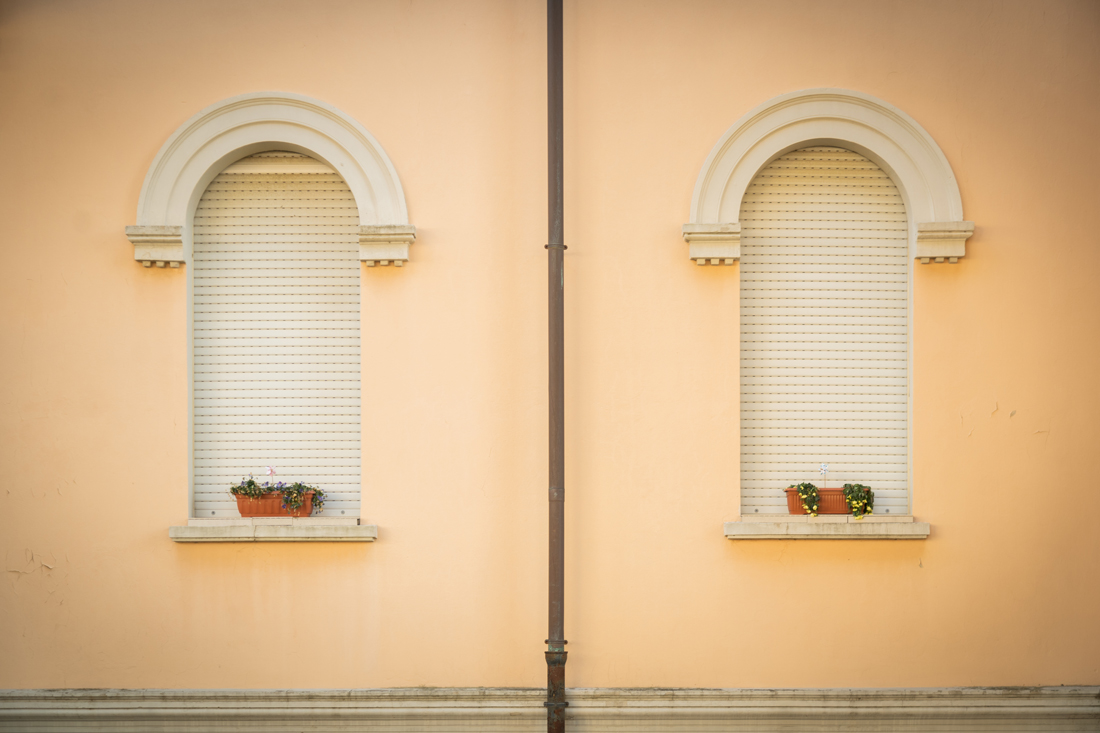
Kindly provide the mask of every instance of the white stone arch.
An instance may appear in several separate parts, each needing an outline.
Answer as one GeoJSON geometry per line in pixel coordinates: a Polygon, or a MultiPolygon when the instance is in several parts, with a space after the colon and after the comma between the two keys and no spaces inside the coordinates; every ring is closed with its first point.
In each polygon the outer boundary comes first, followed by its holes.
{"type": "Polygon", "coordinates": [[[730,264],[739,259],[740,231],[739,210],[745,191],[757,173],[776,158],[792,150],[813,145],[834,145],[850,149],[872,160],[892,177],[905,201],[910,224],[910,253],[922,261],[953,262],[965,255],[965,241],[973,231],[973,223],[964,221],[959,189],[949,162],[931,136],[911,117],[892,105],[863,93],[837,89],[811,89],[789,93],[765,102],[742,117],[719,138],[703,165],[694,188],[689,221],[682,230],[690,246],[689,256],[698,264],[730,264]]]}
{"type": "Polygon", "coordinates": [[[323,161],[341,174],[352,192],[359,210],[361,258],[370,264],[407,261],[408,245],[415,237],[415,229],[409,225],[405,197],[397,172],[380,144],[360,123],[334,107],[295,93],[260,92],[236,96],[207,107],[183,124],[162,146],[145,177],[138,204],[136,225],[126,227],[127,236],[135,246],[135,259],[147,265],[178,267],[190,250],[190,223],[201,195],[213,178],[232,162],[256,153],[278,149],[302,153],[323,161]]]}

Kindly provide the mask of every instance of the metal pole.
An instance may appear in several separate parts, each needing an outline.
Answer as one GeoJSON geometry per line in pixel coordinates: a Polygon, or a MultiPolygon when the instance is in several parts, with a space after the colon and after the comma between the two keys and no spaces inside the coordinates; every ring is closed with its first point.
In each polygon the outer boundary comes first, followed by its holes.
{"type": "Polygon", "coordinates": [[[548,634],[546,655],[548,682],[546,707],[548,733],[565,733],[565,666],[567,657],[563,628],[564,604],[564,292],[563,175],[563,58],[562,0],[547,0],[548,175],[548,266],[549,412],[549,533],[548,634]]]}

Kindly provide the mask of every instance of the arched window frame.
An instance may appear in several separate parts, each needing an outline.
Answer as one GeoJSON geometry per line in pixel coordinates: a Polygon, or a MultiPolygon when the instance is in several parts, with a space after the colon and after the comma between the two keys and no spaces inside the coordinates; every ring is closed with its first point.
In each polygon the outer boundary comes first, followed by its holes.
{"type": "MultiPolygon", "coordinates": [[[[955,263],[966,254],[965,242],[973,233],[974,223],[964,220],[960,193],[953,171],[939,146],[915,120],[890,104],[859,92],[834,89],[810,89],[779,96],[753,109],[728,129],[713,147],[701,169],[693,192],[689,222],[683,226],[682,233],[689,246],[689,258],[698,265],[730,265],[739,261],[741,224],[738,220],[742,199],[757,173],[775,159],[791,151],[816,145],[838,146],[861,154],[879,165],[895,182],[907,208],[909,256],[923,263],[955,263]]],[[[726,522],[725,533],[729,539],[819,538],[920,539],[929,536],[929,524],[912,520],[912,444],[910,436],[910,516],[886,521],[838,523],[781,522],[726,522]]],[[[912,405],[911,388],[908,408],[911,437],[912,405]]],[[[912,339],[910,334],[910,386],[912,382],[912,339]]],[[[910,297],[910,324],[914,319],[910,297]]]]}
{"type": "Polygon", "coordinates": [[[973,232],[974,223],[964,220],[961,198],[953,171],[939,146],[913,118],[890,104],[863,93],[837,89],[809,89],[778,96],[752,110],[730,127],[713,147],[698,176],[692,198],[689,222],[683,226],[683,235],[689,246],[689,257],[698,265],[730,265],[740,257],[740,225],[738,218],[740,203],[755,174],[776,158],[795,149],[816,145],[834,145],[855,151],[875,162],[894,179],[906,204],[909,221],[909,246],[911,257],[923,262],[955,262],[966,254],[965,243],[973,232]]]}
{"type": "MultiPolygon", "coordinates": [[[[136,225],[126,227],[126,235],[134,247],[134,258],[145,266],[178,268],[192,257],[192,223],[199,201],[210,182],[229,165],[253,154],[277,150],[296,152],[325,162],[342,176],[354,196],[359,215],[359,259],[369,266],[407,263],[409,246],[415,239],[415,228],[409,224],[405,195],[395,168],[380,144],[363,126],[337,108],[301,95],[276,92],[243,94],[214,104],[189,119],[164,143],[146,174],[139,198],[136,225]]],[[[172,540],[183,542],[327,541],[374,541],[379,533],[375,525],[226,525],[224,521],[194,518],[193,476],[189,476],[188,525],[169,528],[172,540]]],[[[188,275],[188,354],[192,353],[191,279],[188,275]]],[[[193,365],[188,364],[189,416],[193,407],[193,365]]],[[[189,475],[194,470],[192,435],[188,448],[189,475]]]]}

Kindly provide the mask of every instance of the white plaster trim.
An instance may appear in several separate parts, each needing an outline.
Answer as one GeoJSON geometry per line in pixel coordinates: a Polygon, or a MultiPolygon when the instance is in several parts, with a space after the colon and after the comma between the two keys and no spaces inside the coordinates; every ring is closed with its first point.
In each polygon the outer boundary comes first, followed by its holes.
{"type": "Polygon", "coordinates": [[[126,226],[125,231],[127,237],[134,246],[134,258],[146,267],[150,267],[155,263],[157,267],[163,267],[167,264],[176,269],[184,262],[183,233],[183,226],[154,226],[126,226]]]}
{"type": "Polygon", "coordinates": [[[372,542],[378,539],[378,529],[376,525],[359,525],[359,518],[333,517],[294,518],[290,517],[265,517],[260,518],[222,519],[189,519],[187,526],[173,526],[169,528],[169,538],[176,542],[186,543],[207,542],[372,542]]]}
{"type": "Polygon", "coordinates": [[[176,227],[182,231],[180,259],[190,250],[190,225],[196,205],[209,182],[230,163],[256,153],[280,149],[302,153],[326,162],[345,179],[357,203],[361,226],[399,226],[410,230],[404,192],[394,166],[377,140],[359,123],[333,106],[294,93],[262,92],[236,96],[206,108],[184,123],[162,146],[145,177],[139,200],[135,232],[153,227],[176,227]]]}
{"type": "MultiPolygon", "coordinates": [[[[843,730],[861,733],[887,730],[910,733],[944,730],[993,731],[1095,731],[1100,723],[1100,687],[811,689],[568,688],[568,729],[573,733],[622,731],[674,733],[705,730],[750,733],[843,730]]],[[[368,729],[377,733],[421,731],[492,731],[512,733],[545,731],[545,689],[513,688],[396,688],[329,690],[0,690],[0,730],[114,731],[124,729],[191,731],[347,731],[368,729]]]]}
{"type": "Polygon", "coordinates": [[[731,224],[687,224],[682,227],[682,235],[689,245],[689,258],[698,265],[731,265],[740,259],[740,234],[741,227],[739,223],[731,224]]]}
{"type": "MultiPolygon", "coordinates": [[[[695,184],[687,228],[693,225],[738,225],[740,206],[746,190],[758,171],[783,153],[811,145],[834,145],[850,149],[871,159],[891,176],[905,200],[908,218],[919,226],[910,226],[910,250],[912,257],[924,257],[918,253],[917,236],[918,227],[933,224],[958,225],[964,221],[960,192],[950,164],[934,140],[913,118],[890,104],[866,94],[848,90],[823,88],[797,91],[774,98],[750,111],[724,133],[705,160],[695,184]]],[[[960,257],[965,254],[963,236],[954,250],[963,249],[962,253],[943,256],[960,257]]]]}
{"type": "Polygon", "coordinates": [[[370,266],[380,265],[384,266],[392,264],[400,268],[408,259],[409,246],[415,239],[415,228],[407,225],[400,226],[361,226],[359,236],[360,260],[370,266]]]}
{"type": "Polygon", "coordinates": [[[740,521],[724,523],[724,534],[730,540],[755,539],[926,539],[930,533],[930,523],[916,521],[914,517],[906,515],[889,516],[875,515],[862,519],[857,519],[851,515],[765,515],[744,515],[740,521]]]}
{"type": "Polygon", "coordinates": [[[933,260],[938,263],[946,261],[953,264],[961,257],[965,255],[965,242],[974,232],[974,223],[967,221],[958,222],[931,222],[918,225],[915,257],[920,259],[922,264],[927,264],[933,260]]]}

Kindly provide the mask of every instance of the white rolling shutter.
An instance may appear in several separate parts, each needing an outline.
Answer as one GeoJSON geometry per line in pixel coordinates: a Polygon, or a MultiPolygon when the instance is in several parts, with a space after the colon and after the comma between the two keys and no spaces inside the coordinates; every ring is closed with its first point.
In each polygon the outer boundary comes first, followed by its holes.
{"type": "Polygon", "coordinates": [[[784,487],[807,480],[821,486],[819,463],[829,463],[828,487],[858,482],[874,488],[877,513],[908,513],[908,287],[907,224],[904,203],[894,183],[875,163],[856,153],[835,147],[810,147],[781,156],[761,171],[748,188],[739,213],[742,228],[740,274],[741,382],[741,480],[742,514],[786,513],[784,487]]]}
{"type": "Polygon", "coordinates": [[[358,213],[352,194],[343,179],[325,164],[297,153],[273,152],[242,159],[217,176],[202,196],[194,218],[192,271],[193,301],[193,492],[195,517],[239,517],[228,487],[250,473],[266,479],[265,466],[276,465],[280,481],[300,480],[323,488],[329,496],[323,516],[358,517],[360,494],[360,265],[358,257],[358,213]]]}

